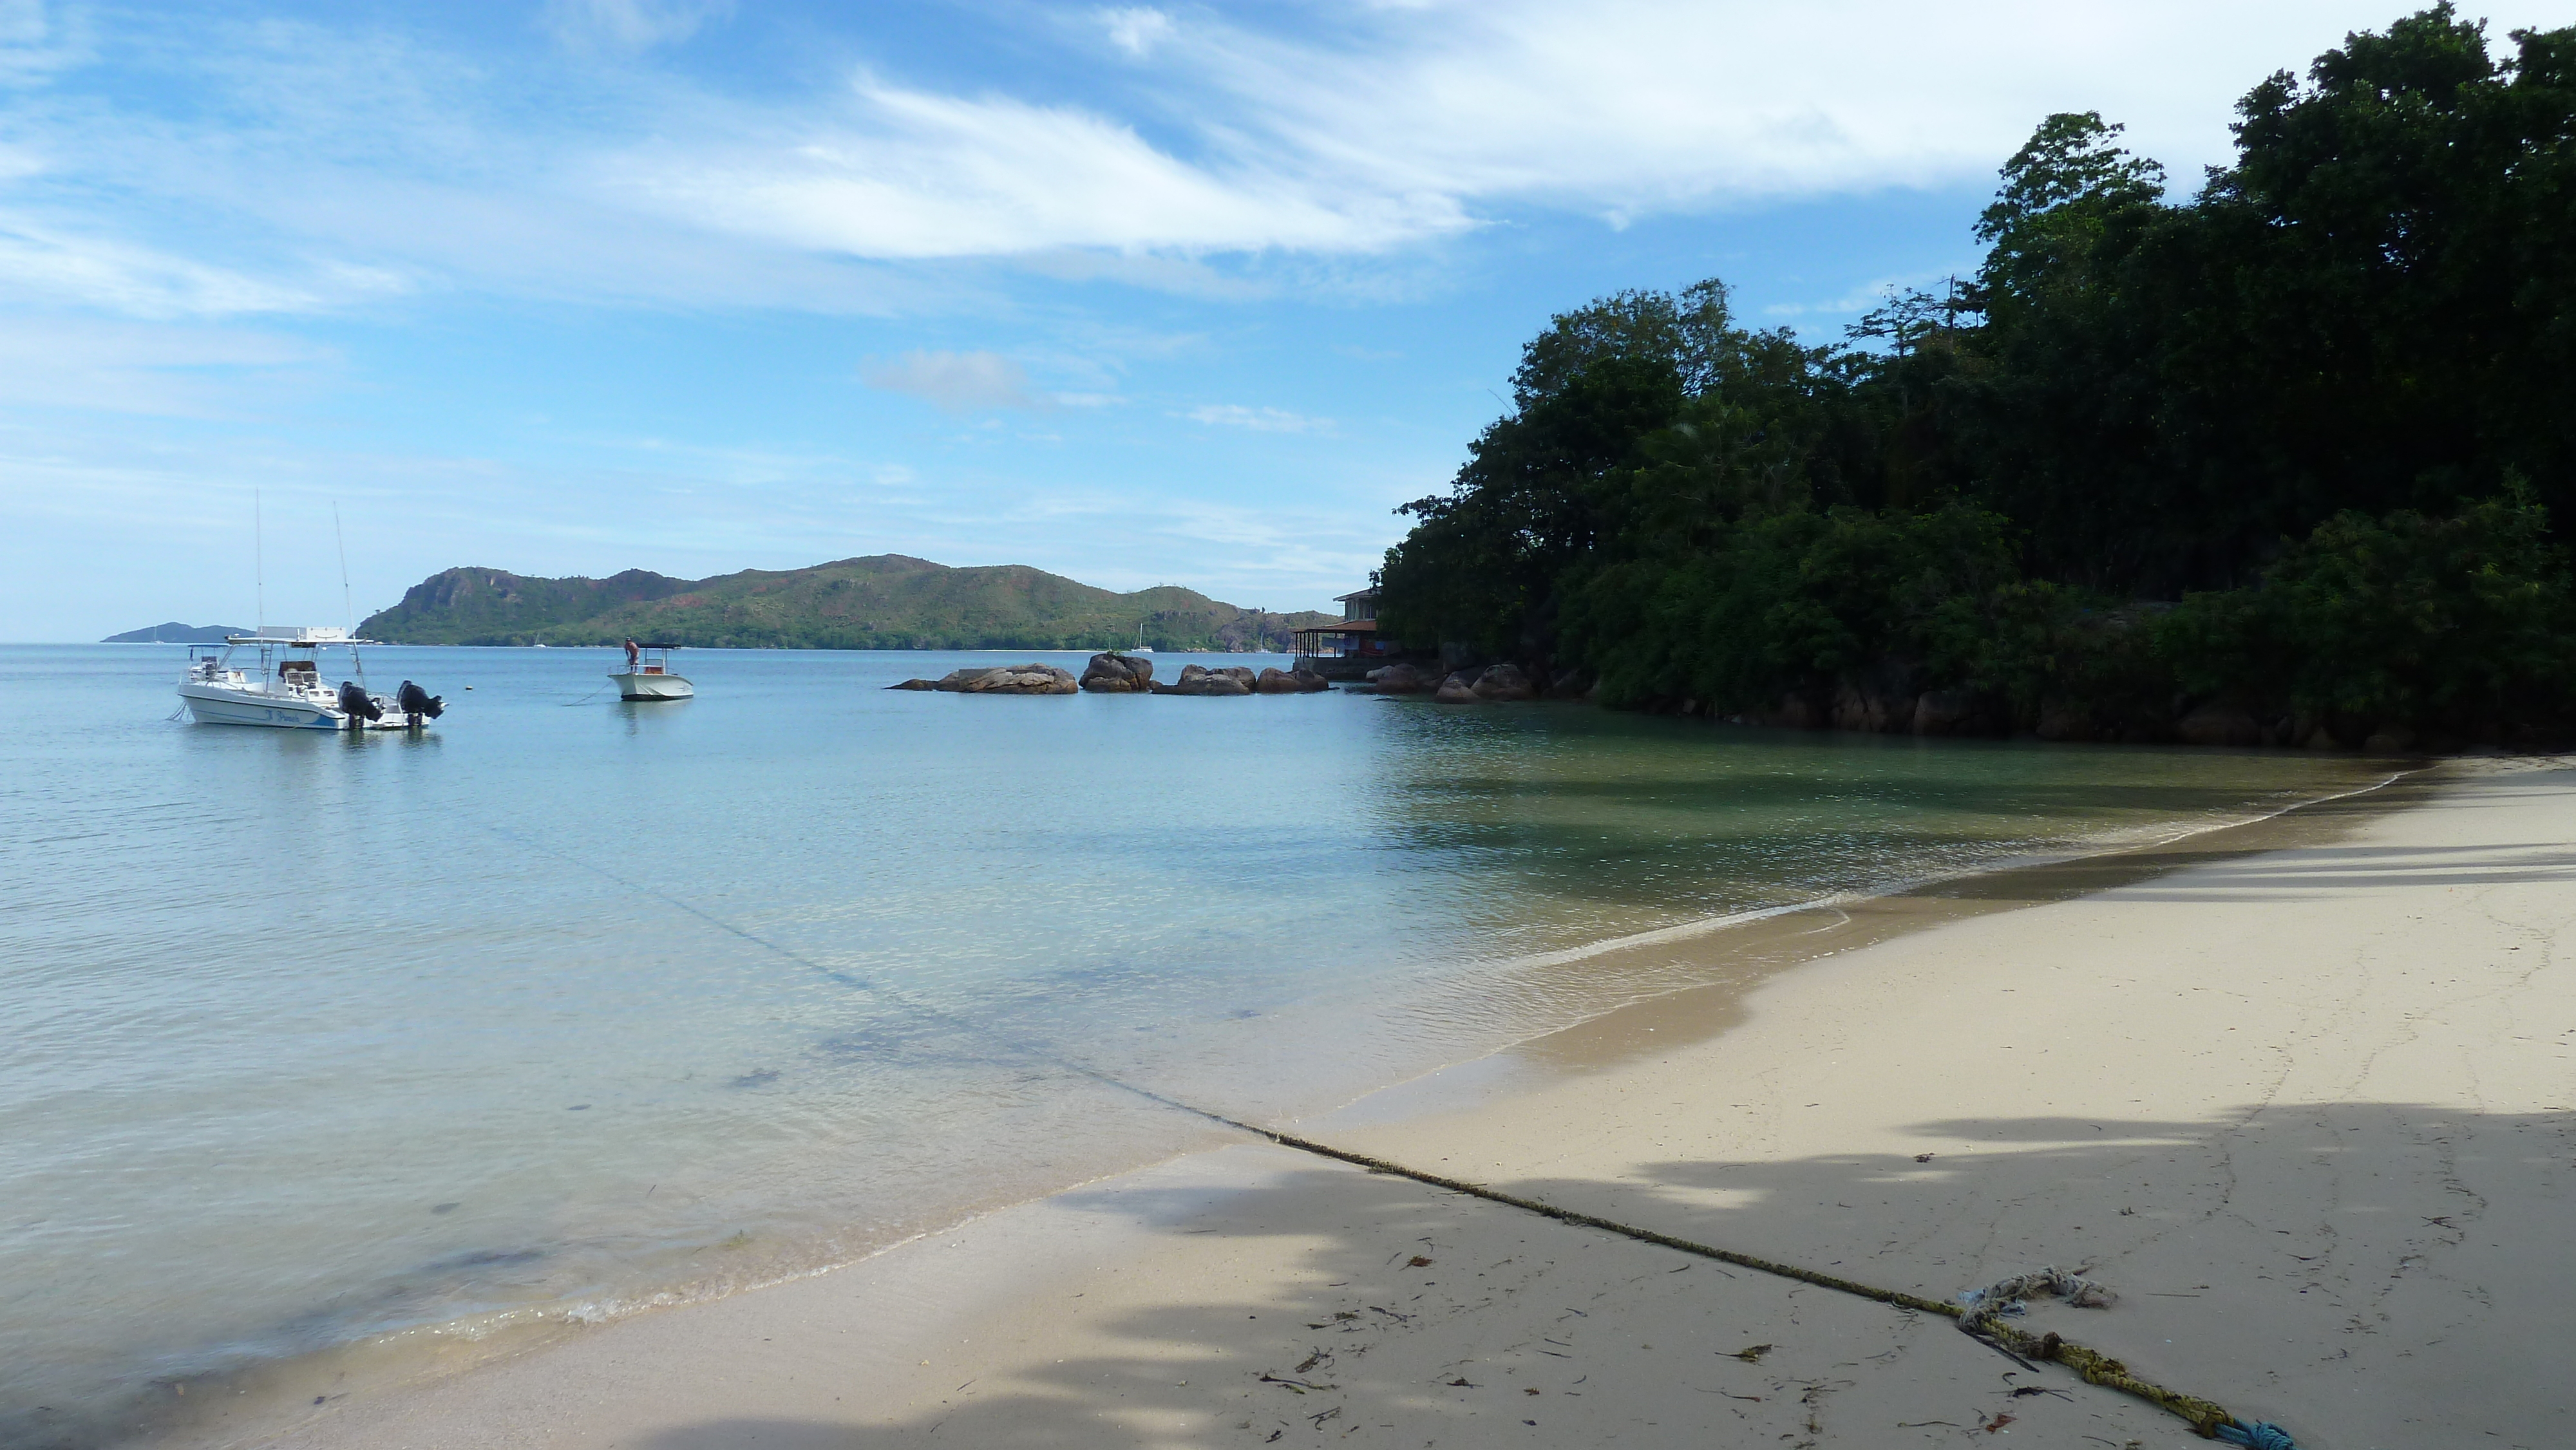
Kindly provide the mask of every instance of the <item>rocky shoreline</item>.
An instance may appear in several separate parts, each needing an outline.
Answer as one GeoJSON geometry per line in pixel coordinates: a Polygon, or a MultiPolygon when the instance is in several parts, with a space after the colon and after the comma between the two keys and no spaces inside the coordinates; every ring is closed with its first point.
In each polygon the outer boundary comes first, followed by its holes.
{"type": "MultiPolygon", "coordinates": [[[[2401,726],[2358,720],[2283,716],[2274,720],[2221,700],[2176,705],[2162,721],[2106,720],[2061,704],[2041,709],[2037,722],[2017,721],[2003,701],[1970,690],[1925,688],[1914,671],[1887,668],[1843,678],[1831,689],[1792,693],[1768,709],[1721,713],[1693,701],[1678,702],[1677,713],[1721,723],[1866,733],[2001,738],[2019,734],[2050,740],[2349,750],[2381,754],[2456,751],[2461,742],[2421,740],[2401,726]]],[[[1086,692],[1226,697],[1324,692],[1335,685],[1312,670],[1188,664],[1172,683],[1154,680],[1154,659],[1110,652],[1092,656],[1082,674],[1044,663],[959,669],[937,680],[911,679],[888,688],[970,694],[1063,695],[1086,692]]],[[[1393,696],[1427,695],[1436,704],[1467,705],[1593,698],[1588,679],[1570,671],[1542,683],[1511,662],[1449,670],[1402,661],[1368,671],[1364,680],[1342,687],[1351,692],[1393,696]]]]}

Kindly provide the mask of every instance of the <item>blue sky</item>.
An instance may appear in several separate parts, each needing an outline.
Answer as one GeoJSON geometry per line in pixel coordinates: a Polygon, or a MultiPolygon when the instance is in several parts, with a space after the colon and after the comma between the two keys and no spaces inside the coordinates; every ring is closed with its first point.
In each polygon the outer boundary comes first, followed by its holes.
{"type": "MultiPolygon", "coordinates": [[[[2254,82],[2400,10],[2324,0],[2176,4],[1370,0],[1302,5],[817,4],[657,0],[135,5],[0,0],[0,639],[73,641],[162,620],[249,622],[254,488],[262,497],[270,621],[340,622],[335,503],[361,615],[450,564],[595,575],[635,566],[686,576],[895,551],[955,564],[1028,563],[1117,589],[1169,581],[1271,609],[1315,608],[1357,584],[1401,529],[1393,505],[1444,486],[1474,432],[1497,413],[1519,345],[1553,314],[1609,290],[1725,278],[1745,319],[1830,339],[1882,290],[1974,268],[1969,227],[2001,161],[2047,112],[2099,108],[2182,179],[2225,157],[2231,102],[2254,82]]],[[[2523,0],[2490,28],[2576,21],[2576,1],[2523,0]]]]}

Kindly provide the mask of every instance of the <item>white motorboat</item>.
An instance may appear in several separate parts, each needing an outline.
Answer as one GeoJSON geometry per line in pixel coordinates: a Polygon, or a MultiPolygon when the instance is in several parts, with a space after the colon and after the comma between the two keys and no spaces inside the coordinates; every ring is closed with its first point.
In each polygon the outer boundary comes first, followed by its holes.
{"type": "Polygon", "coordinates": [[[368,691],[357,647],[367,643],[336,627],[272,627],[247,636],[228,636],[223,646],[192,646],[178,693],[195,722],[322,730],[416,730],[442,715],[445,702],[406,679],[391,699],[368,691]],[[323,683],[321,667],[324,649],[345,649],[352,678],[332,687],[323,683]],[[245,651],[256,651],[256,667],[241,657],[245,651]]]}
{"type": "Polygon", "coordinates": [[[678,647],[664,644],[640,644],[635,646],[628,671],[608,676],[619,686],[622,701],[682,700],[694,697],[691,681],[669,670],[668,651],[678,647]]]}

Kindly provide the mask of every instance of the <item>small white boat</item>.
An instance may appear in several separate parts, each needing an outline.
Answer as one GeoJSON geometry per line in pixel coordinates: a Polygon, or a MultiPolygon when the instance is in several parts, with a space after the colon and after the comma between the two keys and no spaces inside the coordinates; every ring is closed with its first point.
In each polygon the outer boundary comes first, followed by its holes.
{"type": "Polygon", "coordinates": [[[690,681],[669,670],[668,652],[677,646],[651,644],[636,646],[636,656],[627,672],[611,674],[609,678],[618,685],[622,699],[627,701],[676,700],[692,698],[695,691],[690,681]]]}
{"type": "Polygon", "coordinates": [[[192,646],[178,693],[196,723],[325,730],[417,730],[443,713],[444,702],[407,679],[391,699],[368,691],[356,647],[366,643],[335,627],[272,627],[249,636],[229,636],[222,646],[192,646]],[[324,684],[320,667],[325,648],[346,649],[352,676],[334,687],[324,684]],[[245,650],[256,652],[256,667],[236,658],[245,650]]]}

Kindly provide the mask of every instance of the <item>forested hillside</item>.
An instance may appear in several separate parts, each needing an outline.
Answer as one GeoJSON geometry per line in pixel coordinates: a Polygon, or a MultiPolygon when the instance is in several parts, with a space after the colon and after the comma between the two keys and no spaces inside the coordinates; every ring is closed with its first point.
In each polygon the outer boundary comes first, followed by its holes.
{"type": "Polygon", "coordinates": [[[1133,647],[1141,625],[1145,644],[1159,650],[1286,648],[1289,631],[1329,619],[1320,613],[1258,614],[1171,585],[1121,594],[1023,566],[952,568],[905,555],[858,557],[791,571],[747,571],[690,582],[637,570],[602,579],[526,577],[488,568],[451,568],[409,589],[401,603],[362,622],[361,635],[398,643],[492,645],[614,644],[628,637],[696,647],[1026,649],[1133,647]]]}
{"type": "Polygon", "coordinates": [[[1988,254],[1976,277],[1891,297],[1836,346],[1739,326],[1722,284],[1611,296],[1560,317],[1524,350],[1509,411],[1475,439],[1451,492],[1405,506],[1416,522],[1383,569],[1386,626],[1414,645],[1459,642],[1628,706],[1895,729],[1897,715],[1963,730],[2033,729],[2064,738],[2170,738],[2188,717],[2216,736],[2306,743],[2548,737],[2576,719],[2566,524],[2576,511],[2576,30],[2516,32],[2498,44],[2443,4],[2260,82],[2241,101],[2235,163],[2181,193],[2097,114],[2050,116],[2010,161],[1976,231],[1988,254]]]}

